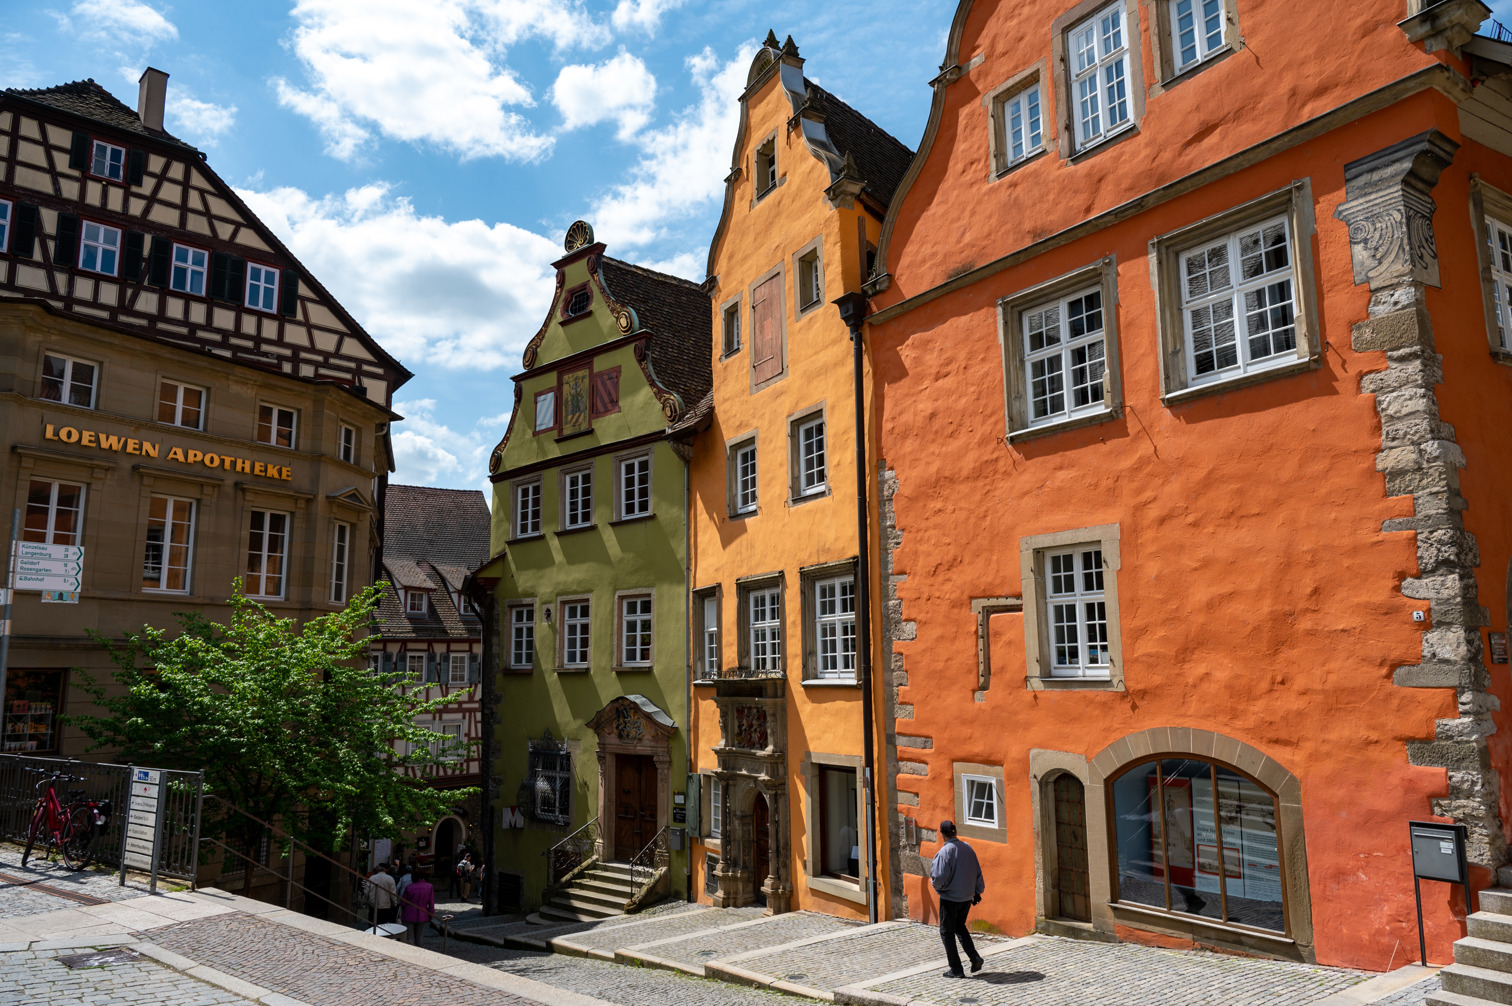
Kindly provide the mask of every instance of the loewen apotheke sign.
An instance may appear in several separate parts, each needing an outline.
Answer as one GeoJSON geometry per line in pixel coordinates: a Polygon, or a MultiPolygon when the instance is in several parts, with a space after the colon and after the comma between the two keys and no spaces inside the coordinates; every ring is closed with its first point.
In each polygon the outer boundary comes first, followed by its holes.
{"type": "MultiPolygon", "coordinates": [[[[161,460],[222,470],[237,474],[248,474],[292,482],[292,469],[288,466],[271,464],[247,458],[173,446],[161,460]]],[[[120,453],[134,454],[159,460],[162,448],[160,443],[66,426],[58,427],[48,422],[44,429],[44,439],[120,453]]]]}

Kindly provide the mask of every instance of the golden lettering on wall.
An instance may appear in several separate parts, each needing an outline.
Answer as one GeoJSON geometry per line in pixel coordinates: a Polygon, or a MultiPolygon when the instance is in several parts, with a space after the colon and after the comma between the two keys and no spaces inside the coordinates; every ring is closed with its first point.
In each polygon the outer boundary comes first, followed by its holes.
{"type": "MultiPolygon", "coordinates": [[[[246,458],[179,447],[170,447],[164,460],[191,465],[199,464],[212,469],[221,469],[229,473],[248,474],[292,482],[292,469],[288,466],[271,464],[246,458]]],[[[159,459],[162,444],[144,440],[80,429],[70,426],[57,427],[53,424],[45,424],[44,439],[159,459]]]]}

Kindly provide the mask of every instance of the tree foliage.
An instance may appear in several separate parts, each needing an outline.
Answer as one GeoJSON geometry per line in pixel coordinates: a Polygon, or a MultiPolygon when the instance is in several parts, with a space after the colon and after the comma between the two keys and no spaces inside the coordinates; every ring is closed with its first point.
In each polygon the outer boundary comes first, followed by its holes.
{"type": "MultiPolygon", "coordinates": [[[[221,625],[198,613],[179,614],[176,635],[148,627],[119,641],[103,639],[116,666],[113,689],[80,672],[85,690],[107,715],[71,717],[98,747],[117,749],[124,760],[154,767],[204,771],[206,791],[322,850],[338,851],[352,835],[394,835],[428,824],[470,792],[453,789],[441,791],[400,771],[406,765],[424,766],[444,737],[416,723],[462,695],[427,700],[413,673],[380,674],[368,668],[366,637],[380,594],[375,586],[354,597],[344,609],[297,625],[242,595],[240,579],[231,598],[229,624],[221,625]]],[[[213,801],[205,802],[205,826],[209,834],[241,834],[249,845],[260,832],[241,816],[213,812],[213,801]]]]}

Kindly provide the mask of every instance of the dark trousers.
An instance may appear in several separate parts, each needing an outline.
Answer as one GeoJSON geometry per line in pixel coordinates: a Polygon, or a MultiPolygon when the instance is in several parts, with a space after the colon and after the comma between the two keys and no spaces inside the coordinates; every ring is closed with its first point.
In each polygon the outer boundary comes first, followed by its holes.
{"type": "Polygon", "coordinates": [[[406,922],[408,929],[408,942],[416,946],[421,946],[421,936],[427,923],[421,921],[406,922]]]}
{"type": "Polygon", "coordinates": [[[957,973],[963,973],[963,968],[956,944],[958,938],[968,958],[974,963],[980,959],[976,951],[966,924],[968,913],[972,906],[971,902],[950,901],[942,899],[940,903],[940,935],[945,947],[950,970],[957,973]]]}
{"type": "Polygon", "coordinates": [[[396,921],[398,910],[397,906],[388,908],[380,908],[376,909],[376,920],[378,924],[392,923],[396,921]]]}

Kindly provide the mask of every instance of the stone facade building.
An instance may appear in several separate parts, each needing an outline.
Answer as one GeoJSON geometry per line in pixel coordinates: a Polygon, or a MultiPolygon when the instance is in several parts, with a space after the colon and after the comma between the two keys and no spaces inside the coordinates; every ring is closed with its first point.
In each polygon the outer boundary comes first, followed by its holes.
{"type": "MultiPolygon", "coordinates": [[[[385,582],[378,610],[379,626],[371,641],[372,666],[381,673],[413,673],[426,701],[459,694],[461,698],[418,724],[441,736],[432,747],[430,764],[405,767],[406,773],[442,789],[482,787],[482,699],[483,619],[463,589],[466,576],[489,556],[490,511],[481,491],[389,484],[384,493],[384,526],[381,580],[385,582]]],[[[450,876],[456,848],[463,843],[481,849],[482,834],[488,823],[476,795],[458,803],[448,815],[413,834],[391,836],[386,848],[374,847],[374,857],[399,858],[414,853],[431,863],[443,881],[450,876]]]]}
{"type": "MultiPolygon", "coordinates": [[[[916,918],[935,911],[927,873],[941,818],[954,818],[979,852],[990,890],[977,915],[1016,935],[1037,928],[1099,938],[1210,946],[1379,970],[1417,944],[1408,821],[1435,818],[1465,825],[1474,887],[1507,862],[1507,632],[1512,499],[1505,432],[1511,427],[1512,46],[1472,34],[1488,11],[1480,2],[1328,4],[1111,0],[1020,5],[961,2],[919,155],[887,217],[867,339],[883,397],[880,419],[897,825],[902,845],[895,892],[916,918]]],[[[1465,909],[1447,885],[1423,885],[1430,959],[1445,960],[1465,909]]]]}
{"type": "Polygon", "coordinates": [[[389,431],[392,392],[409,378],[209,167],[201,153],[162,130],[166,74],[150,69],[142,77],[138,110],[128,108],[91,80],[41,90],[0,92],[0,426],[7,444],[0,462],[0,495],[22,514],[22,541],[83,547],[81,583],[76,603],[44,603],[23,584],[14,606],[4,741],[6,750],[84,755],[86,739],[56,716],[88,711],[71,667],[108,679],[110,662],[86,627],[114,637],[147,624],[172,629],[175,612],[194,609],[222,619],[233,581],[280,616],[304,619],[335,610],[372,580],[379,528],[378,487],[392,468],[389,431]]]}

